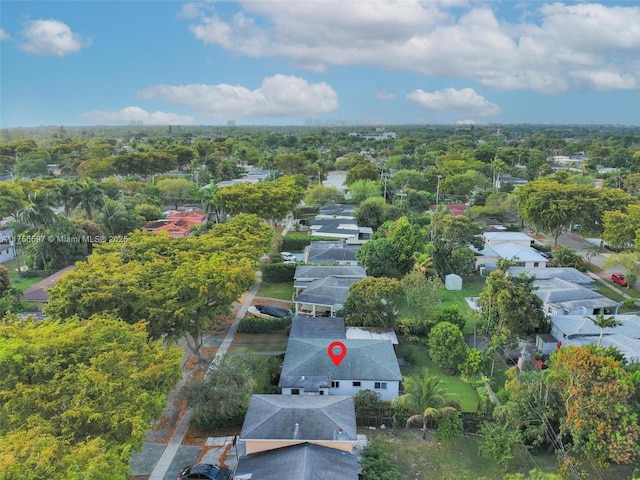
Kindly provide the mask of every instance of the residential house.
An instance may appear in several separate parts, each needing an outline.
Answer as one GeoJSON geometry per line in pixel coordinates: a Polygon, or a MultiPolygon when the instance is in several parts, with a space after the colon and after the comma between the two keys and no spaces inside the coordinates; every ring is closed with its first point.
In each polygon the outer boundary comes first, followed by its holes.
{"type": "Polygon", "coordinates": [[[358,480],[361,468],[356,455],[339,450],[310,443],[305,443],[299,445],[261,452],[240,458],[235,473],[235,480],[324,480],[329,479],[352,480],[358,480]]]}
{"type": "Polygon", "coordinates": [[[399,388],[402,378],[393,346],[389,340],[340,340],[346,348],[346,355],[337,367],[328,355],[328,348],[333,340],[328,338],[290,338],[288,342],[281,374],[279,385],[284,395],[354,395],[365,388],[378,392],[384,401],[389,401],[399,396],[399,388]]]}
{"type": "Polygon", "coordinates": [[[367,327],[345,326],[344,318],[340,317],[323,318],[320,322],[313,317],[299,316],[293,319],[290,330],[289,338],[329,338],[333,340],[349,339],[356,340],[383,340],[390,341],[394,346],[398,344],[398,339],[394,329],[374,328],[367,327]]]}
{"type": "Polygon", "coordinates": [[[596,291],[570,282],[559,278],[548,278],[534,281],[535,293],[542,301],[545,312],[550,315],[596,315],[602,311],[608,315],[617,314],[620,303],[612,300],[600,294],[596,291]]]}
{"type": "Polygon", "coordinates": [[[235,479],[268,480],[322,480],[329,478],[357,480],[360,469],[356,453],[357,445],[357,431],[353,396],[342,396],[254,395],[251,399],[240,436],[239,445],[241,453],[235,475],[235,479]]]}
{"type": "MultiPolygon", "coordinates": [[[[551,317],[551,329],[550,334],[563,346],[573,345],[580,346],[592,343],[598,343],[601,330],[587,315],[555,315],[551,317]]],[[[640,315],[615,315],[614,318],[622,324],[620,326],[604,328],[601,344],[604,347],[612,346],[618,349],[628,362],[640,362],[640,315]]],[[[596,317],[590,314],[591,319],[596,317]]]]}
{"type": "Polygon", "coordinates": [[[485,244],[483,249],[479,250],[472,247],[476,255],[476,261],[475,268],[479,269],[483,268],[492,269],[496,268],[498,260],[502,259],[515,261],[515,266],[528,268],[545,268],[549,260],[537,250],[531,247],[535,240],[521,232],[491,231],[493,232],[484,232],[483,236],[485,244]]]}
{"type": "Polygon", "coordinates": [[[322,237],[331,237],[344,240],[349,243],[360,245],[371,239],[373,235],[373,231],[371,227],[359,227],[353,217],[330,217],[316,216],[310,223],[311,236],[322,237]]]}
{"type": "Polygon", "coordinates": [[[358,265],[360,264],[356,257],[356,253],[361,246],[348,244],[344,241],[312,241],[304,250],[304,263],[322,264],[351,265],[358,265]]]}
{"type": "Polygon", "coordinates": [[[337,316],[342,312],[344,304],[349,294],[349,289],[352,284],[360,281],[362,277],[340,277],[330,276],[325,278],[312,281],[294,298],[295,311],[295,315],[301,315],[315,317],[333,317],[337,316]]]}
{"type": "Polygon", "coordinates": [[[252,395],[240,436],[240,441],[244,446],[246,454],[252,454],[268,450],[306,443],[311,443],[351,453],[356,446],[357,434],[353,396],[332,395],[328,396],[270,395],[252,395]]]}
{"type": "Polygon", "coordinates": [[[506,271],[511,275],[517,275],[523,273],[527,276],[532,277],[539,281],[557,278],[595,291],[594,279],[587,275],[572,267],[548,267],[544,268],[538,267],[533,268],[519,267],[511,267],[506,271]]]}
{"type": "Polygon", "coordinates": [[[356,278],[361,279],[367,276],[365,268],[361,266],[336,266],[314,265],[298,265],[294,274],[294,283],[295,295],[300,293],[315,281],[332,276],[342,278],[356,278]]]}
{"type": "Polygon", "coordinates": [[[48,291],[57,281],[61,276],[75,268],[75,265],[71,265],[64,268],[39,282],[28,287],[22,294],[22,300],[33,303],[40,307],[44,306],[48,301],[49,296],[48,291]]]}
{"type": "Polygon", "coordinates": [[[0,230],[0,264],[7,262],[15,258],[14,244],[13,239],[13,234],[11,230],[0,230]]]}
{"type": "Polygon", "coordinates": [[[172,237],[185,237],[189,235],[192,227],[204,223],[207,219],[207,215],[200,211],[176,211],[168,214],[167,218],[150,222],[141,228],[150,232],[167,232],[172,237]]]}

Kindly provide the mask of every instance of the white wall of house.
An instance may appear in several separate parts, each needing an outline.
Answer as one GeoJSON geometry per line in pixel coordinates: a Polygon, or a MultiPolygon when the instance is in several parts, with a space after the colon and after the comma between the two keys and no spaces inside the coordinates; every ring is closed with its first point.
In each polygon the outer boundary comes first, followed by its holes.
{"type": "Polygon", "coordinates": [[[13,247],[8,243],[1,243],[0,246],[0,263],[8,262],[14,258],[14,254],[13,247]]]}
{"type": "MultiPolygon", "coordinates": [[[[356,395],[359,391],[367,389],[374,391],[380,394],[381,400],[386,401],[390,401],[399,396],[399,381],[367,381],[345,380],[338,380],[336,379],[332,381],[332,387],[329,389],[322,389],[322,391],[332,395],[356,395]]],[[[320,394],[313,392],[305,392],[304,389],[282,388],[282,395],[301,394],[320,394]],[[298,393],[293,392],[298,389],[298,393]]]]}

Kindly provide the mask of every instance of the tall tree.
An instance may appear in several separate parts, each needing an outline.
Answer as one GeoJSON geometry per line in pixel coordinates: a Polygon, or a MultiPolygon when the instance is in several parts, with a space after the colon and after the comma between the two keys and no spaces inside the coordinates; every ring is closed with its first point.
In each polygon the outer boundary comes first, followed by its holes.
{"type": "Polygon", "coordinates": [[[446,370],[452,371],[456,371],[458,367],[466,358],[468,348],[465,342],[463,333],[457,325],[445,321],[437,324],[432,328],[428,338],[429,351],[429,355],[431,359],[446,370]]]}
{"type": "Polygon", "coordinates": [[[77,206],[83,209],[88,220],[92,220],[94,210],[104,205],[104,192],[99,183],[89,180],[78,183],[78,187],[73,197],[73,201],[72,203],[75,208],[77,206]]]}
{"type": "Polygon", "coordinates": [[[394,326],[398,311],[397,302],[402,293],[402,289],[399,281],[391,278],[382,278],[367,277],[351,285],[349,291],[349,295],[344,305],[345,319],[349,325],[372,327],[383,327],[388,328],[394,326]]]}
{"type": "Polygon", "coordinates": [[[3,478],[67,480],[80,480],[86,478],[125,478],[129,472],[129,458],[133,449],[139,449],[152,419],[157,418],[166,403],[166,396],[180,377],[181,349],[164,346],[162,341],[149,341],[143,323],[129,325],[114,317],[102,315],[81,321],[76,318],[52,319],[36,322],[7,318],[0,326],[0,368],[3,373],[0,377],[0,460],[3,478]]]}
{"type": "Polygon", "coordinates": [[[64,181],[57,186],[55,190],[56,197],[62,207],[63,207],[65,215],[68,219],[71,215],[74,201],[78,188],[77,182],[68,181],[64,181]]]}
{"type": "Polygon", "coordinates": [[[18,212],[18,220],[34,228],[40,232],[47,226],[52,224],[55,218],[55,214],[51,207],[51,198],[49,194],[40,190],[29,193],[27,205],[22,210],[18,212]]]}

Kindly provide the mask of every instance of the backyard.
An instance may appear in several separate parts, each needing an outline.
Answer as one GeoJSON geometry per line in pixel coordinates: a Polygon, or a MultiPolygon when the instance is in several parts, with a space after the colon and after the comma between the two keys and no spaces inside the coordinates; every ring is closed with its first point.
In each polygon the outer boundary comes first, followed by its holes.
{"type": "MultiPolygon", "coordinates": [[[[25,278],[21,277],[18,271],[18,261],[15,259],[8,261],[3,264],[8,270],[11,283],[11,285],[23,291],[31,285],[39,282],[45,278],[41,276],[39,277],[25,278]]],[[[21,266],[23,266],[23,262],[21,262],[21,266]]]]}

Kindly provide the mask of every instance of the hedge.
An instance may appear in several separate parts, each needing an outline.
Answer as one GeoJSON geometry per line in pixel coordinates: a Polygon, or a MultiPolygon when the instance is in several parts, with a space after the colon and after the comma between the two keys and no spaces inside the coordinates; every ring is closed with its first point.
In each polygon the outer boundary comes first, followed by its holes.
{"type": "Polygon", "coordinates": [[[307,216],[314,215],[319,213],[319,206],[309,205],[299,206],[293,210],[294,218],[302,218],[307,216]]]}
{"type": "Polygon", "coordinates": [[[262,265],[262,280],[266,282],[280,282],[293,281],[297,264],[295,263],[286,263],[278,262],[280,263],[266,264],[262,265]]]}
{"type": "Polygon", "coordinates": [[[269,333],[283,330],[291,325],[292,317],[275,318],[271,319],[256,317],[246,317],[240,320],[238,328],[238,333],[269,333]]]}
{"type": "Polygon", "coordinates": [[[341,239],[333,237],[323,237],[307,235],[293,235],[289,236],[285,236],[282,240],[281,251],[285,251],[289,252],[296,251],[303,251],[305,247],[309,245],[313,241],[341,241],[341,239]]]}

